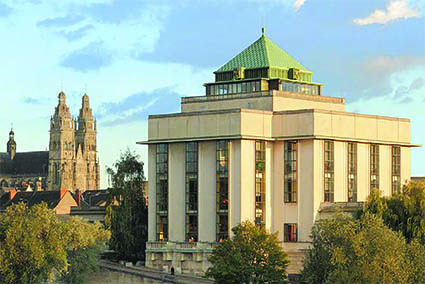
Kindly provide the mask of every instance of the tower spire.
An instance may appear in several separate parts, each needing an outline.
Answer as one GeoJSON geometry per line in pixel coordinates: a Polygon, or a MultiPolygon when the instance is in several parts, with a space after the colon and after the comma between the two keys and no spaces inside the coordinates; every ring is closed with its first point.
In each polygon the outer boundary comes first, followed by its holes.
{"type": "Polygon", "coordinates": [[[265,19],[264,18],[266,17],[263,16],[262,31],[262,35],[265,36],[265,30],[266,32],[265,27],[265,19]]]}

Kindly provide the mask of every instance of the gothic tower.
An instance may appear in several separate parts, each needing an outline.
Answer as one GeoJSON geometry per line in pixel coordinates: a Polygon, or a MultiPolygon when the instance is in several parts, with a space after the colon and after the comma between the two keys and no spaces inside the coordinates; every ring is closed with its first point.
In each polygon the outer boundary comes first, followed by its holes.
{"type": "Polygon", "coordinates": [[[9,154],[11,160],[14,160],[16,152],[17,147],[16,143],[14,139],[14,134],[13,127],[9,133],[9,141],[7,143],[7,151],[9,154]]]}
{"type": "Polygon", "coordinates": [[[72,118],[68,107],[66,104],[66,96],[64,92],[60,92],[58,96],[58,104],[56,108],[53,117],[51,117],[50,126],[49,160],[49,177],[48,186],[49,190],[59,190],[62,188],[73,190],[74,188],[74,163],[76,154],[75,147],[75,122],[72,118]]]}
{"type": "Polygon", "coordinates": [[[90,107],[89,98],[86,93],[82,98],[82,104],[78,118],[78,127],[75,132],[76,158],[76,175],[75,179],[76,185],[80,190],[97,189],[99,188],[100,178],[99,179],[100,170],[97,155],[97,140],[96,142],[97,130],[96,121],[93,117],[91,108],[90,107]]]}

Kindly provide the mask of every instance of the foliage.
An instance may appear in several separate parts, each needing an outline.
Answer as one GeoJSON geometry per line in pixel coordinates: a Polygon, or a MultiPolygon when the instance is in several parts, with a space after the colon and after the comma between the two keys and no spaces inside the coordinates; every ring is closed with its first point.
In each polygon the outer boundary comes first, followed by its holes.
{"type": "Polygon", "coordinates": [[[41,283],[47,280],[53,280],[55,272],[61,273],[67,269],[66,245],[65,230],[61,223],[57,218],[53,211],[49,210],[45,204],[28,208],[24,204],[8,207],[5,213],[0,215],[0,278],[3,283],[41,283]]]}
{"type": "Polygon", "coordinates": [[[402,233],[408,242],[410,242],[414,239],[417,239],[423,245],[425,245],[425,182],[411,182],[404,186],[402,193],[398,193],[394,194],[390,197],[379,197],[379,190],[373,190],[370,195],[366,204],[363,214],[368,212],[382,218],[385,224],[391,229],[402,233]]]}
{"type": "Polygon", "coordinates": [[[147,207],[143,189],[143,181],[145,180],[143,166],[143,162],[139,161],[139,156],[127,150],[114,165],[114,169],[108,167],[107,171],[112,180],[112,187],[109,191],[108,198],[107,216],[106,221],[111,230],[110,248],[116,251],[120,257],[130,260],[144,259],[147,239],[148,208],[147,207]]]}
{"type": "MultiPolygon", "coordinates": [[[[0,283],[44,283],[52,280],[59,275],[70,275],[74,272],[83,274],[84,270],[76,270],[73,255],[82,254],[86,248],[99,246],[108,239],[109,233],[101,228],[99,224],[93,225],[79,219],[71,218],[66,222],[61,222],[52,210],[48,209],[46,204],[37,205],[30,208],[21,203],[7,208],[6,212],[0,215],[0,283]]],[[[78,282],[65,282],[69,284],[78,282]]]]}
{"type": "Polygon", "coordinates": [[[287,255],[281,247],[276,234],[270,234],[264,228],[260,228],[249,222],[244,222],[232,229],[234,235],[231,239],[225,240],[215,248],[209,259],[212,265],[208,270],[205,277],[212,278],[218,283],[288,283],[286,280],[287,276],[286,269],[289,263],[287,255]]]}
{"type": "Polygon", "coordinates": [[[87,275],[90,271],[94,271],[98,270],[98,263],[101,254],[104,250],[105,246],[105,242],[109,239],[110,235],[109,231],[105,231],[100,223],[91,224],[78,218],[71,218],[66,222],[65,226],[68,238],[68,247],[67,251],[68,261],[68,270],[61,275],[61,281],[67,284],[87,283],[87,275]]]}
{"type": "Polygon", "coordinates": [[[398,232],[393,231],[383,224],[382,218],[366,213],[356,220],[342,214],[338,214],[330,218],[318,221],[314,226],[312,232],[312,245],[307,254],[302,273],[301,283],[365,283],[422,283],[425,267],[423,247],[417,242],[407,245],[403,236],[398,232]]]}

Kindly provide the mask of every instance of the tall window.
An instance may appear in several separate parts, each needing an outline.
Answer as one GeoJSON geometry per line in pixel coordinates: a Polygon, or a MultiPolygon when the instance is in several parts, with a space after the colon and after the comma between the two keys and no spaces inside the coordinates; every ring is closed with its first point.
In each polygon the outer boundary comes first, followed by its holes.
{"type": "Polygon", "coordinates": [[[289,203],[293,203],[297,202],[297,141],[285,141],[284,146],[284,166],[285,164],[284,173],[284,202],[289,203]]]}
{"type": "Polygon", "coordinates": [[[401,180],[400,161],[401,161],[400,156],[401,158],[400,151],[400,147],[396,146],[393,146],[392,149],[392,193],[399,193],[401,189],[401,180]]]}
{"type": "Polygon", "coordinates": [[[297,224],[284,224],[284,242],[297,242],[297,224]]]}
{"type": "Polygon", "coordinates": [[[324,141],[324,201],[327,202],[334,202],[334,142],[332,141],[324,141]]]}
{"type": "Polygon", "coordinates": [[[157,234],[157,241],[168,241],[168,144],[157,144],[156,151],[156,200],[157,226],[156,230],[157,234]]]}
{"type": "Polygon", "coordinates": [[[348,143],[348,197],[348,202],[357,202],[357,144],[355,143],[348,143]]]}
{"type": "Polygon", "coordinates": [[[256,167],[255,171],[256,175],[255,190],[255,222],[257,226],[263,227],[265,223],[265,141],[255,141],[255,157],[256,167]]]}
{"type": "Polygon", "coordinates": [[[221,140],[216,142],[216,186],[217,190],[216,197],[216,212],[217,216],[216,219],[217,223],[216,230],[217,235],[216,236],[217,242],[220,242],[225,239],[229,237],[228,213],[229,201],[228,178],[229,154],[229,142],[226,140],[221,140]]]}
{"type": "Polygon", "coordinates": [[[186,241],[192,242],[196,242],[198,239],[198,142],[187,142],[185,145],[185,159],[186,181],[186,241]]]}
{"type": "Polygon", "coordinates": [[[370,185],[371,189],[374,188],[379,189],[379,145],[375,144],[371,144],[370,147],[370,185]]]}

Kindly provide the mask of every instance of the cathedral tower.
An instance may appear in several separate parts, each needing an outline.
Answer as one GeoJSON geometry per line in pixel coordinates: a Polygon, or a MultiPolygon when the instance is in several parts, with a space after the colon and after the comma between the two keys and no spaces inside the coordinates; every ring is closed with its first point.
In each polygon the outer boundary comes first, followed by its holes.
{"type": "Polygon", "coordinates": [[[78,127],[75,132],[76,155],[76,178],[75,176],[76,187],[82,190],[93,189],[99,189],[99,176],[100,172],[99,165],[97,158],[97,140],[96,142],[97,130],[96,121],[93,117],[90,105],[89,98],[86,93],[82,98],[82,104],[78,118],[78,127]]]}
{"type": "Polygon", "coordinates": [[[73,190],[74,188],[74,163],[76,154],[75,147],[75,122],[72,118],[68,107],[66,104],[66,96],[64,92],[60,92],[58,96],[58,104],[55,110],[55,112],[50,122],[50,132],[49,155],[49,177],[48,186],[49,190],[59,190],[62,188],[73,190]]]}
{"type": "Polygon", "coordinates": [[[9,141],[7,143],[7,152],[9,153],[11,161],[12,160],[14,160],[16,153],[17,146],[15,141],[14,138],[14,132],[12,128],[11,131],[9,133],[9,141]]]}

